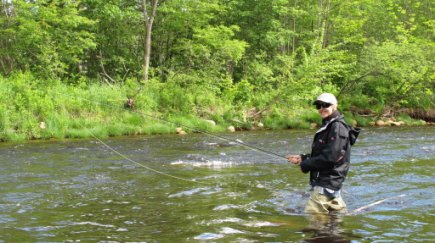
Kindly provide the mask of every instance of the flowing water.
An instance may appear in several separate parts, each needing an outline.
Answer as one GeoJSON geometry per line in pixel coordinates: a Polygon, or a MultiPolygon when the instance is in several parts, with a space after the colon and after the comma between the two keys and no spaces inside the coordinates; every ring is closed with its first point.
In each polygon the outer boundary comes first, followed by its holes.
{"type": "MultiPolygon", "coordinates": [[[[344,186],[343,197],[348,206],[349,214],[340,216],[309,216],[302,212],[309,193],[308,176],[282,159],[248,149],[240,145],[201,134],[191,134],[183,137],[171,135],[108,139],[103,141],[111,147],[144,167],[123,158],[96,140],[38,142],[0,145],[0,242],[260,242],[435,242],[434,228],[435,218],[434,203],[435,127],[401,128],[365,128],[353,150],[351,170],[344,186]],[[166,174],[157,173],[146,168],[153,168],[166,174]],[[363,210],[357,209],[372,204],[363,210]]],[[[281,131],[241,132],[221,135],[233,140],[237,139],[254,146],[283,155],[309,151],[314,130],[288,130],[281,131]]]]}

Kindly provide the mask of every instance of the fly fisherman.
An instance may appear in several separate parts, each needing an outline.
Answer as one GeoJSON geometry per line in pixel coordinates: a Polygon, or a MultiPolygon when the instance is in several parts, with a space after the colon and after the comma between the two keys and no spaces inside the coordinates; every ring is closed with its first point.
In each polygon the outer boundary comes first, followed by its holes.
{"type": "Polygon", "coordinates": [[[324,93],[317,97],[314,103],[322,119],[322,127],[315,133],[311,154],[291,155],[286,157],[292,164],[300,166],[303,173],[310,173],[310,184],[312,187],[312,192],[305,208],[305,212],[310,213],[317,213],[342,212],[346,211],[346,205],[341,196],[341,192],[342,184],[345,179],[349,169],[350,161],[351,145],[354,144],[359,133],[359,129],[352,127],[345,123],[343,115],[337,109],[337,98],[332,94],[328,93],[324,93]]]}

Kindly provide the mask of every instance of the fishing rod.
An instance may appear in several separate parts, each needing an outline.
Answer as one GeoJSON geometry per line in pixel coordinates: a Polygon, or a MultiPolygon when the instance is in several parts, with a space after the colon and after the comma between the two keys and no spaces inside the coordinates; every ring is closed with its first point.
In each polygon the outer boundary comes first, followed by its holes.
{"type": "MultiPolygon", "coordinates": [[[[143,112],[132,110],[128,110],[128,111],[147,117],[169,124],[177,126],[183,127],[190,130],[195,132],[200,133],[216,138],[220,139],[224,141],[230,142],[243,146],[252,150],[266,154],[272,157],[274,157],[287,160],[288,159],[284,156],[277,153],[266,150],[246,143],[238,139],[235,140],[231,139],[218,135],[207,132],[199,129],[195,127],[193,127],[183,124],[174,122],[148,114],[147,114],[143,112]]],[[[97,103],[98,105],[107,107],[112,108],[116,108],[115,106],[92,101],[88,99],[80,97],[74,97],[76,98],[87,101],[93,103],[97,103]]]]}
{"type": "MultiPolygon", "coordinates": [[[[279,154],[245,143],[238,139],[234,140],[221,136],[204,131],[197,128],[169,121],[165,119],[141,112],[132,110],[128,110],[131,112],[157,120],[170,124],[174,125],[178,125],[197,132],[213,137],[226,141],[232,142],[243,146],[255,151],[261,152],[270,156],[279,158],[288,161],[286,157],[279,154]]],[[[171,175],[152,168],[135,161],[129,158],[116,150],[100,139],[86,127],[82,126],[86,130],[87,130],[92,137],[116,154],[128,161],[155,173],[175,179],[184,181],[206,185],[211,185],[210,183],[194,180],[187,179],[180,177],[171,175]]],[[[405,194],[401,195],[383,199],[369,204],[358,208],[347,214],[352,216],[366,209],[382,203],[388,200],[399,198],[405,196],[405,194]]],[[[76,98],[101,105],[106,107],[115,108],[115,106],[92,101],[92,100],[80,97],[74,97],[76,98]]]]}
{"type": "MultiPolygon", "coordinates": [[[[288,159],[283,156],[276,153],[259,148],[245,143],[240,140],[232,140],[225,137],[209,133],[205,131],[192,127],[183,124],[179,124],[154,116],[142,112],[130,110],[128,111],[157,120],[170,124],[174,125],[178,125],[197,132],[205,134],[212,137],[219,138],[219,139],[235,143],[244,146],[253,150],[261,152],[266,154],[270,156],[277,157],[281,159],[288,159]]],[[[132,163],[144,168],[148,170],[164,176],[183,181],[205,185],[211,185],[210,183],[194,180],[187,179],[180,177],[174,176],[170,174],[157,170],[142,164],[129,158],[125,155],[119,152],[103,141],[96,136],[91,130],[80,124],[83,129],[84,129],[96,140],[110,150],[126,160],[132,163]]],[[[89,99],[84,98],[80,97],[74,97],[76,98],[87,101],[91,103],[96,103],[101,106],[112,108],[116,108],[115,106],[107,104],[103,104],[99,102],[95,102],[89,99]]],[[[66,96],[73,97],[73,96],[66,94],[66,96]]]]}

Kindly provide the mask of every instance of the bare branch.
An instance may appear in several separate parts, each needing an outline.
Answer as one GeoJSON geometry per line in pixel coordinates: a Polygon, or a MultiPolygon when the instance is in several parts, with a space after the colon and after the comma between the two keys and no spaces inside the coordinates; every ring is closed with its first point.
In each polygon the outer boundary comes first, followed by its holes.
{"type": "MultiPolygon", "coordinates": [[[[104,66],[103,62],[103,58],[101,50],[99,50],[100,64],[100,65],[102,72],[101,74],[108,79],[113,83],[116,83],[116,80],[114,79],[109,75],[107,73],[104,66]]],[[[110,85],[111,85],[107,80],[103,79],[110,85]]]]}

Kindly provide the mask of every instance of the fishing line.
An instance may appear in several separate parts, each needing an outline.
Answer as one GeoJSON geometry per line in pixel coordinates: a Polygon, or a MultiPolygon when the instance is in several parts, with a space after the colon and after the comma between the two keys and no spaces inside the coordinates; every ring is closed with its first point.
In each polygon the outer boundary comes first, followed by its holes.
{"type": "MultiPolygon", "coordinates": [[[[212,137],[231,142],[244,146],[252,150],[264,153],[270,156],[278,157],[278,158],[287,160],[287,158],[283,156],[251,145],[244,143],[240,140],[233,140],[217,135],[206,132],[193,127],[188,126],[183,124],[179,124],[154,116],[140,112],[136,111],[128,110],[131,112],[157,120],[170,124],[178,126],[181,126],[196,132],[205,134],[212,137]]],[[[152,168],[142,164],[132,159],[121,153],[97,137],[92,131],[88,129],[84,126],[80,126],[84,129],[96,140],[113,152],[124,159],[136,165],[161,175],[169,177],[175,179],[188,182],[201,184],[206,185],[210,185],[212,184],[199,181],[186,179],[181,177],[171,175],[152,168]]],[[[92,101],[92,100],[80,97],[74,97],[76,98],[87,101],[91,103],[95,103],[101,106],[112,108],[117,108],[114,106],[92,101]]],[[[71,97],[73,96],[67,95],[71,97]]]]}
{"type": "MultiPolygon", "coordinates": [[[[235,143],[236,144],[241,145],[254,151],[260,152],[269,155],[269,156],[287,160],[288,159],[284,156],[264,149],[248,144],[247,144],[242,141],[238,139],[235,140],[229,139],[225,137],[210,133],[199,129],[195,127],[188,126],[180,123],[172,122],[168,120],[161,118],[148,114],[141,112],[132,110],[128,110],[128,111],[147,117],[173,125],[183,127],[198,133],[200,133],[216,138],[229,142],[235,143]]],[[[76,98],[88,101],[89,102],[98,104],[98,105],[107,107],[112,108],[116,108],[115,106],[111,105],[104,104],[80,97],[74,97],[76,98]]]]}
{"type": "Polygon", "coordinates": [[[93,133],[88,129],[84,127],[82,127],[86,130],[87,130],[90,135],[95,139],[113,152],[126,160],[131,162],[137,165],[146,169],[154,172],[158,174],[166,176],[171,178],[189,182],[199,183],[201,184],[205,184],[209,185],[209,184],[204,182],[193,180],[191,180],[175,176],[162,172],[142,164],[134,160],[129,158],[123,154],[119,152],[106,143],[104,142],[100,139],[93,133]]]}

